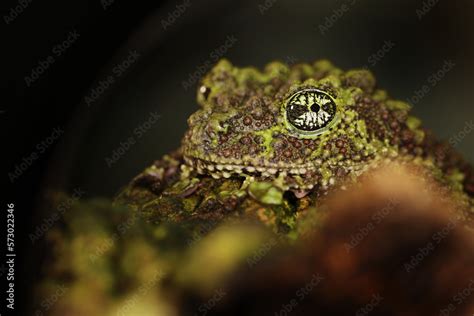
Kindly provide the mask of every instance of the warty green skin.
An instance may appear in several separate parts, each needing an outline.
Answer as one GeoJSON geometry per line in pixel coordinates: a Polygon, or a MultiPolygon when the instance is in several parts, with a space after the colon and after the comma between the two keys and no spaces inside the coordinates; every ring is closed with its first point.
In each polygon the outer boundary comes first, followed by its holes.
{"type": "Polygon", "coordinates": [[[236,68],[226,60],[222,60],[203,78],[197,98],[201,108],[188,119],[189,128],[182,142],[182,150],[188,170],[218,178],[223,177],[242,176],[250,182],[271,182],[282,190],[299,190],[324,189],[349,175],[356,175],[377,161],[405,156],[409,159],[421,158],[439,168],[426,147],[425,132],[421,127],[421,121],[409,114],[410,107],[407,103],[390,98],[385,91],[377,90],[374,76],[367,70],[355,70],[344,72],[326,61],[290,66],[277,62],[269,63],[262,73],[254,68],[236,68]],[[308,88],[315,88],[327,92],[334,98],[338,110],[336,122],[330,128],[315,136],[309,136],[291,129],[282,112],[288,98],[296,92],[308,88]]]}
{"type": "Polygon", "coordinates": [[[309,64],[286,65],[280,62],[272,62],[261,71],[253,67],[239,68],[222,59],[202,80],[197,92],[197,101],[200,107],[188,120],[189,127],[177,152],[154,164],[135,179],[130,187],[120,194],[119,199],[156,219],[195,217],[202,219],[219,219],[233,212],[238,215],[266,211],[266,215],[257,215],[269,221],[276,221],[291,229],[298,214],[319,203],[330,190],[346,186],[370,170],[391,161],[415,165],[442,184],[462,205],[467,218],[471,218],[474,192],[474,179],[471,167],[448,146],[435,140],[421,125],[421,121],[410,114],[410,107],[407,103],[391,98],[386,91],[378,89],[373,74],[366,70],[343,71],[325,60],[309,64]],[[333,124],[316,136],[297,132],[285,119],[284,110],[288,99],[302,89],[318,89],[330,95],[337,105],[337,115],[333,124]]]}

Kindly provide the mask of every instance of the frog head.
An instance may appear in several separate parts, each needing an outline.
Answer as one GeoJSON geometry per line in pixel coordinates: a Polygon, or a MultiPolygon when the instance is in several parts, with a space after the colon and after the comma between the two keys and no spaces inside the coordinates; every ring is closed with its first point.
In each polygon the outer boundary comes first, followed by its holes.
{"type": "Polygon", "coordinates": [[[408,117],[409,105],[400,101],[390,100],[384,91],[375,89],[375,77],[368,70],[353,70],[344,72],[325,60],[309,64],[299,64],[290,66],[280,62],[272,62],[261,71],[253,67],[241,68],[236,67],[226,60],[221,60],[202,80],[197,92],[197,99],[201,108],[188,119],[189,128],[182,142],[183,155],[187,165],[201,174],[209,174],[216,178],[238,176],[265,181],[271,180],[284,189],[306,190],[318,186],[329,186],[345,176],[364,170],[372,161],[389,156],[397,156],[402,149],[413,154],[420,154],[423,136],[416,119],[408,117]]]}

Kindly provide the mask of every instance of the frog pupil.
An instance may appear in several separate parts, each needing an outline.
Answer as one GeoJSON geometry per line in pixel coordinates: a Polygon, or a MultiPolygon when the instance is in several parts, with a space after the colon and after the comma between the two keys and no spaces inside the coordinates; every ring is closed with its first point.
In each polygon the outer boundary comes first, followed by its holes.
{"type": "Polygon", "coordinates": [[[320,108],[321,107],[317,104],[315,103],[310,107],[311,109],[311,111],[315,112],[319,112],[320,108]]]}

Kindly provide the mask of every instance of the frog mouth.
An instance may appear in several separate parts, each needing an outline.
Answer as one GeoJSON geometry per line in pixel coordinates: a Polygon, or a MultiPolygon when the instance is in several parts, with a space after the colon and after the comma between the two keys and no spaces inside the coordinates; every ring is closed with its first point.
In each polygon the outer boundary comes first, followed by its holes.
{"type": "Polygon", "coordinates": [[[258,174],[275,177],[282,173],[290,175],[303,175],[318,169],[317,166],[322,163],[317,161],[316,162],[301,164],[296,164],[274,163],[258,164],[244,163],[230,160],[228,161],[214,161],[186,156],[184,158],[187,165],[202,174],[219,172],[225,174],[225,173],[232,174],[258,174]]]}
{"type": "MultiPolygon", "coordinates": [[[[222,160],[218,161],[212,161],[200,158],[184,156],[184,160],[187,166],[194,170],[199,174],[204,175],[209,175],[216,179],[223,178],[229,178],[235,176],[274,179],[281,178],[282,180],[300,178],[302,181],[289,181],[289,187],[311,189],[317,184],[313,181],[317,175],[321,174],[321,168],[323,163],[320,159],[307,163],[299,164],[271,163],[256,165],[231,160],[227,161],[222,160]]],[[[331,169],[337,167],[342,167],[348,172],[354,172],[358,173],[362,169],[362,165],[344,165],[338,164],[324,166],[331,169]]],[[[333,184],[334,179],[322,180],[321,185],[326,186],[333,184]]]]}
{"type": "Polygon", "coordinates": [[[285,190],[302,190],[307,191],[319,187],[326,189],[335,184],[337,179],[333,176],[325,179],[322,176],[322,169],[330,169],[342,167],[347,172],[355,174],[359,174],[364,171],[363,165],[343,165],[337,164],[336,166],[327,164],[323,165],[322,161],[318,160],[311,163],[301,164],[281,164],[253,165],[235,161],[212,161],[194,157],[184,156],[184,160],[187,166],[201,175],[205,175],[210,176],[216,179],[236,177],[259,179],[263,179],[273,181],[285,190]]]}

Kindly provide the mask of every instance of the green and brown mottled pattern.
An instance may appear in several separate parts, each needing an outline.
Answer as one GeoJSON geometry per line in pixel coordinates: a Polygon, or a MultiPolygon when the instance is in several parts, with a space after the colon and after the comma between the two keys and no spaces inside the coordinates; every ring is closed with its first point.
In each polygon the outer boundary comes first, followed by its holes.
{"type": "Polygon", "coordinates": [[[281,189],[311,190],[316,187],[325,188],[339,181],[348,174],[360,172],[372,161],[387,157],[392,158],[402,154],[422,157],[424,134],[417,120],[409,116],[409,105],[389,98],[384,91],[376,90],[375,80],[372,74],[365,70],[342,71],[326,61],[320,61],[313,64],[301,64],[290,67],[278,62],[269,63],[262,73],[254,68],[236,68],[223,59],[204,78],[198,92],[198,102],[201,108],[188,119],[189,127],[183,140],[182,150],[187,165],[200,174],[208,174],[218,178],[239,175],[254,181],[272,182],[281,189]],[[295,93],[304,89],[316,89],[326,92],[335,100],[338,110],[338,121],[330,128],[315,136],[296,132],[289,127],[281,111],[288,99],[295,93]]]}
{"type": "Polygon", "coordinates": [[[377,88],[374,76],[366,70],[352,70],[344,72],[326,61],[290,66],[277,62],[269,63],[262,72],[254,68],[239,68],[222,59],[203,79],[196,98],[200,107],[188,120],[189,127],[178,151],[157,162],[134,180],[131,186],[122,192],[118,198],[156,221],[190,219],[217,222],[230,216],[252,215],[274,226],[276,231],[290,231],[297,217],[310,207],[319,207],[329,191],[356,180],[367,171],[389,161],[396,161],[420,166],[462,199],[467,213],[472,212],[472,197],[474,193],[474,177],[471,167],[447,145],[434,139],[429,131],[422,128],[420,120],[410,115],[410,106],[404,102],[393,99],[384,91],[377,88]],[[282,112],[289,98],[302,89],[317,89],[330,95],[336,103],[338,120],[331,127],[316,135],[300,134],[288,125],[282,112]]]}

